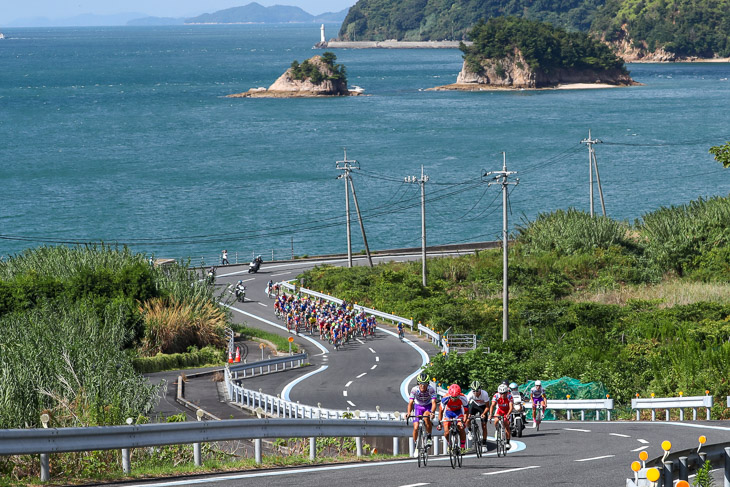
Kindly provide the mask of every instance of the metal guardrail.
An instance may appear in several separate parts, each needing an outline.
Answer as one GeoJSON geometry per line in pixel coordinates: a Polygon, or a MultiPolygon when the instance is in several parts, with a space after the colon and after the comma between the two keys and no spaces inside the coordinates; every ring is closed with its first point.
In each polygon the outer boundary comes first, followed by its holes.
{"type": "Polygon", "coordinates": [[[261,415],[280,418],[329,419],[345,419],[352,418],[379,421],[403,421],[401,412],[388,413],[379,411],[364,411],[336,410],[307,405],[303,405],[261,392],[247,389],[236,383],[229,370],[226,370],[225,380],[230,400],[236,404],[256,412],[261,415]]]}
{"type": "Polygon", "coordinates": [[[233,379],[239,379],[239,373],[242,373],[243,378],[249,377],[246,371],[252,371],[251,375],[255,375],[255,370],[259,368],[260,374],[264,374],[264,368],[268,369],[266,373],[271,372],[271,366],[275,367],[274,371],[278,371],[280,365],[284,365],[282,370],[286,370],[286,364],[289,363],[291,368],[297,366],[301,366],[307,358],[307,353],[301,353],[299,354],[275,358],[249,363],[238,363],[227,366],[227,370],[233,374],[233,379]]]}
{"type": "Polygon", "coordinates": [[[684,420],[684,408],[693,408],[693,420],[697,420],[697,409],[702,407],[706,408],[706,419],[710,421],[711,411],[714,401],[712,396],[707,395],[705,396],[694,396],[670,398],[636,398],[631,400],[631,407],[636,410],[637,421],[640,420],[640,410],[650,409],[652,411],[651,420],[655,421],[655,414],[657,409],[664,409],[666,413],[666,421],[669,421],[670,415],[670,409],[679,409],[680,413],[680,421],[684,420]]]}
{"type": "Polygon", "coordinates": [[[727,396],[727,407],[730,408],[730,396],[727,396]]]}
{"type": "Polygon", "coordinates": [[[571,421],[571,411],[577,410],[581,410],[581,420],[585,421],[585,410],[595,410],[596,420],[600,420],[600,412],[605,410],[606,416],[606,420],[610,422],[611,416],[611,412],[614,408],[614,399],[605,399],[558,400],[551,399],[547,402],[547,409],[558,410],[566,410],[567,419],[571,421]]]}

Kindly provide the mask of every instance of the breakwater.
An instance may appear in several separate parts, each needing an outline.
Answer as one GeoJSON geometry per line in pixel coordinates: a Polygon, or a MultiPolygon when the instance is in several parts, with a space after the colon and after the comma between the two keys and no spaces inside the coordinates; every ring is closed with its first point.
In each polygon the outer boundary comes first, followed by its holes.
{"type": "MultiPolygon", "coordinates": [[[[339,48],[360,49],[372,49],[376,48],[389,49],[458,49],[461,41],[407,41],[387,40],[385,41],[331,41],[318,43],[313,47],[325,49],[339,48]]],[[[463,41],[467,45],[471,45],[472,41],[463,41]]]]}

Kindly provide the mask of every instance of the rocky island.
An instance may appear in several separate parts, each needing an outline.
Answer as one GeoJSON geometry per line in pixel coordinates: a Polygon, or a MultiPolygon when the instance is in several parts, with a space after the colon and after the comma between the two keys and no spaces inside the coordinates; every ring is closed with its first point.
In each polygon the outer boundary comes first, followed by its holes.
{"type": "Polygon", "coordinates": [[[326,52],[321,55],[316,55],[300,64],[295,60],[287,70],[268,88],[255,88],[243,93],[228,95],[228,97],[238,98],[243,97],[264,98],[328,97],[337,96],[349,96],[360,95],[362,91],[352,91],[348,89],[346,71],[343,65],[334,63],[336,56],[330,52],[326,52]]]}
{"type": "Polygon", "coordinates": [[[464,62],[456,83],[438,87],[433,90],[456,90],[477,91],[487,89],[533,89],[577,86],[586,87],[628,86],[638,84],[631,79],[622,61],[606,45],[584,33],[574,32],[569,33],[550,24],[513,17],[497,17],[477,24],[469,34],[474,43],[470,46],[462,44],[460,48],[464,54],[464,62]]]}

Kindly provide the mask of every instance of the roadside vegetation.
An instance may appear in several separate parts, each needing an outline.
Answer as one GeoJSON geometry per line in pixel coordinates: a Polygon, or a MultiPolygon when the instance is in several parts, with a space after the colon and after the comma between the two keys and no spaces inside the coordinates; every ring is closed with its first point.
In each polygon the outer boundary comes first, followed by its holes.
{"type": "Polygon", "coordinates": [[[421,262],[397,263],[348,269],[320,266],[304,274],[304,286],[430,325],[438,332],[476,333],[482,345],[475,352],[436,357],[426,370],[439,381],[466,384],[477,378],[492,391],[504,378],[523,384],[531,380],[573,377],[583,382],[600,382],[619,405],[627,405],[635,395],[704,395],[708,389],[715,399],[713,417],[730,417],[724,398],[730,394],[727,372],[730,368],[730,198],[714,198],[657,210],[632,223],[587,215],[577,210],[557,211],[520,224],[510,250],[510,340],[502,343],[502,250],[484,251],[461,257],[428,260],[428,287],[421,287],[421,262]]]}
{"type": "Polygon", "coordinates": [[[291,63],[292,77],[297,80],[305,80],[309,79],[314,85],[318,85],[326,80],[343,81],[346,85],[347,79],[345,66],[341,64],[335,64],[336,56],[333,52],[326,52],[321,55],[320,59],[326,67],[328,72],[323,72],[317,65],[306,60],[300,64],[296,60],[291,63]]]}

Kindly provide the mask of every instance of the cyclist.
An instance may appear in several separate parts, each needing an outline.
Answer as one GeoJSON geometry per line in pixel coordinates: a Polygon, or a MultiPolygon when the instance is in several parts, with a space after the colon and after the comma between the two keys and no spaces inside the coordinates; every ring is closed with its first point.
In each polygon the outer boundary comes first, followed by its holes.
{"type": "Polygon", "coordinates": [[[465,449],[466,437],[463,421],[465,412],[465,408],[468,404],[466,397],[462,393],[459,384],[451,384],[448,389],[448,395],[441,400],[441,404],[439,412],[439,424],[436,429],[441,430],[441,423],[445,414],[447,419],[452,421],[444,423],[445,436],[448,437],[452,423],[455,419],[459,432],[461,450],[465,449]]]}
{"type": "MultiPolygon", "coordinates": [[[[407,416],[413,415],[423,417],[427,433],[426,447],[432,446],[432,425],[431,416],[436,412],[437,394],[436,389],[431,385],[427,376],[422,372],[417,378],[417,386],[412,388],[407,409],[407,416]]],[[[413,433],[414,445],[417,440],[419,417],[413,418],[413,433]]]]}
{"type": "Polygon", "coordinates": [[[485,418],[487,413],[487,408],[489,404],[490,398],[489,394],[484,390],[481,389],[481,385],[478,380],[474,380],[470,385],[471,390],[467,396],[468,406],[468,412],[466,426],[470,440],[472,441],[470,429],[471,415],[480,415],[482,419],[482,444],[486,446],[487,430],[487,422],[485,418]]]}
{"type": "Polygon", "coordinates": [[[509,419],[513,408],[513,400],[508,386],[504,384],[500,384],[498,388],[498,392],[493,396],[489,414],[490,420],[494,417],[494,426],[497,427],[498,415],[502,416],[506,435],[506,448],[510,450],[511,446],[510,443],[511,435],[509,419]]]}
{"type": "Polygon", "coordinates": [[[398,334],[399,338],[402,339],[403,339],[404,335],[403,323],[399,322],[397,326],[398,334]]]}
{"type": "Polygon", "coordinates": [[[542,404],[543,410],[544,412],[547,406],[545,395],[545,390],[542,386],[541,380],[536,380],[534,386],[530,392],[532,400],[533,406],[533,423],[535,423],[535,412],[537,404],[542,404]]]}

